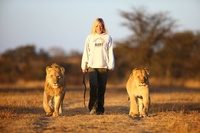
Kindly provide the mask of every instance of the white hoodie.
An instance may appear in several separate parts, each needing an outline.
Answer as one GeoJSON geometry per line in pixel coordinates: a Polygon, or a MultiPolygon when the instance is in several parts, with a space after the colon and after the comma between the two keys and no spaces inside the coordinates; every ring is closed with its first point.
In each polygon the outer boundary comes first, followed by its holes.
{"type": "Polygon", "coordinates": [[[100,34],[92,34],[88,35],[86,39],[83,53],[81,66],[82,70],[86,70],[88,67],[95,68],[101,68],[114,69],[114,58],[113,49],[112,38],[107,34],[104,33],[100,34]]]}

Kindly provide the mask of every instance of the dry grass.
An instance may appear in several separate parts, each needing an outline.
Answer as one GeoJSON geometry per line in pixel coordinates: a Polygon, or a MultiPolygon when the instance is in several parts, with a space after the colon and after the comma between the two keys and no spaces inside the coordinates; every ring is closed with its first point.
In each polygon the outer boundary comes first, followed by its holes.
{"type": "MultiPolygon", "coordinates": [[[[34,87],[32,88],[4,88],[0,88],[0,126],[1,132],[74,132],[98,132],[96,133],[105,132],[109,132],[113,133],[120,132],[136,132],[140,133],[147,132],[152,133],[156,132],[192,133],[200,132],[200,89],[172,88],[151,88],[151,100],[150,117],[146,118],[134,119],[128,116],[129,108],[128,96],[126,92],[125,88],[109,87],[106,92],[105,99],[105,108],[106,110],[105,115],[90,115],[83,105],[83,87],[72,87],[68,88],[64,102],[64,116],[55,117],[46,117],[42,107],[42,100],[43,88],[34,87]]],[[[87,92],[86,103],[88,102],[88,90],[87,92]]]]}
{"type": "Polygon", "coordinates": [[[188,78],[188,80],[180,79],[164,78],[157,78],[151,77],[150,79],[150,83],[158,86],[173,86],[180,87],[195,88],[200,88],[200,84],[199,79],[195,79],[197,80],[193,79],[189,80],[188,78]]]}

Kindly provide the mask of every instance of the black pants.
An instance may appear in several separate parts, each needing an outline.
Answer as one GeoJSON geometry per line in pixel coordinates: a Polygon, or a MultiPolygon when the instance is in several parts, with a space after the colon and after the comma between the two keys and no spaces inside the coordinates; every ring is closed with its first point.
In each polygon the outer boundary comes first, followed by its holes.
{"type": "Polygon", "coordinates": [[[104,95],[106,90],[106,86],[108,73],[108,69],[104,68],[89,68],[88,71],[89,76],[90,92],[89,107],[89,111],[91,111],[94,107],[96,110],[96,112],[104,113],[104,95]]]}

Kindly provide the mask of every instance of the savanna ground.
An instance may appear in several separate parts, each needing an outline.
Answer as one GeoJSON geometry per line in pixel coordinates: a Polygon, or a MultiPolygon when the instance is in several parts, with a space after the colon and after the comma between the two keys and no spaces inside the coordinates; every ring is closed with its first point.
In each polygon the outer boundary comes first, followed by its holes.
{"type": "MultiPolygon", "coordinates": [[[[57,117],[46,117],[42,105],[43,88],[38,86],[28,87],[8,87],[5,86],[0,88],[0,131],[3,132],[53,132],[79,132],[77,133],[86,132],[98,132],[96,133],[105,132],[113,133],[122,132],[127,133],[131,132],[146,133],[166,133],[170,132],[179,133],[200,133],[200,89],[163,87],[151,87],[151,105],[149,117],[145,118],[132,119],[128,114],[129,110],[129,105],[128,96],[124,87],[119,87],[111,86],[107,88],[105,99],[105,115],[89,115],[88,109],[84,108],[83,97],[84,88],[82,86],[76,87],[67,87],[67,92],[64,101],[64,115],[57,117]]],[[[88,96],[89,92],[87,88],[86,99],[86,105],[88,102],[88,96]]]]}

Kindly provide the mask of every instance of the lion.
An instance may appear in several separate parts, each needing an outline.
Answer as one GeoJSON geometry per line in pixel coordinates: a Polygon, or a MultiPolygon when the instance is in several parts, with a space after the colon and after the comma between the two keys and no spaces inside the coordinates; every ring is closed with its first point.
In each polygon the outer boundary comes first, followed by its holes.
{"type": "Polygon", "coordinates": [[[66,89],[64,88],[65,86],[65,77],[64,72],[65,74],[65,69],[57,64],[56,65],[55,63],[50,66],[47,66],[46,69],[46,78],[44,86],[43,101],[43,107],[45,111],[47,116],[55,116],[62,115],[63,111],[63,102],[65,94],[66,89]]]}
{"type": "Polygon", "coordinates": [[[131,74],[130,75],[126,85],[127,92],[129,96],[130,104],[130,108],[129,115],[133,117],[144,117],[148,116],[148,113],[150,105],[150,100],[149,87],[149,83],[148,79],[149,75],[149,70],[145,68],[144,69],[140,69],[134,68],[136,69],[133,69],[131,74]]]}

